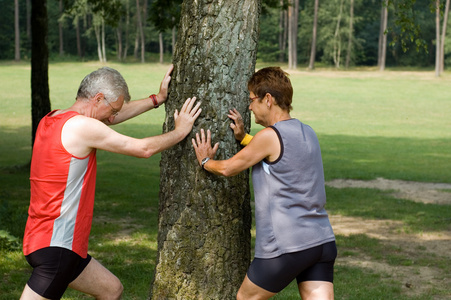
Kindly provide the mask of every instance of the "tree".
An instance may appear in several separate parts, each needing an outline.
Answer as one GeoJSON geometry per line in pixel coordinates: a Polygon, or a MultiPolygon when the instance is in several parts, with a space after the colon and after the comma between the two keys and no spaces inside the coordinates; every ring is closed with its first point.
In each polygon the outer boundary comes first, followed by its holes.
{"type": "Polygon", "coordinates": [[[20,61],[20,37],[19,18],[19,0],[15,0],[14,2],[15,10],[14,8],[15,14],[15,19],[14,23],[15,31],[15,61],[20,61]]]}
{"type": "Polygon", "coordinates": [[[299,11],[299,0],[291,0],[288,10],[288,67],[290,69],[297,69],[297,37],[298,33],[299,11]]]}
{"type": "Polygon", "coordinates": [[[349,27],[348,42],[348,46],[346,58],[346,62],[345,64],[346,68],[348,68],[350,63],[352,50],[353,36],[354,28],[353,30],[354,14],[354,0],[350,0],[350,16],[349,27]]]}
{"type": "Polygon", "coordinates": [[[435,5],[436,16],[435,21],[436,19],[436,54],[435,69],[435,73],[436,77],[440,76],[440,48],[441,50],[440,43],[440,0],[436,0],[435,5]]]}
{"type": "Polygon", "coordinates": [[[233,299],[244,277],[250,261],[250,236],[251,220],[249,175],[246,171],[232,178],[218,177],[203,171],[198,164],[191,143],[191,137],[202,128],[211,130],[213,142],[219,141],[221,145],[217,155],[217,159],[226,159],[241,149],[229,126],[228,110],[235,107],[242,113],[247,129],[250,122],[247,81],[254,72],[257,48],[259,18],[261,2],[253,0],[229,0],[221,3],[204,0],[184,0],[175,55],[169,98],[165,105],[167,116],[162,130],[167,133],[173,126],[172,114],[187,97],[197,96],[202,102],[202,113],[194,127],[192,135],[174,147],[162,153],[161,163],[158,248],[156,268],[151,290],[151,299],[233,299]]]}
{"type": "Polygon", "coordinates": [[[440,47],[440,63],[439,61],[440,68],[440,72],[441,74],[444,70],[444,59],[445,45],[446,31],[448,22],[449,8],[450,4],[450,0],[446,0],[444,15],[442,30],[441,36],[440,47]]]}
{"type": "Polygon", "coordinates": [[[316,40],[317,36],[318,16],[318,12],[319,0],[314,0],[314,17],[313,24],[312,37],[311,54],[310,52],[309,68],[310,70],[314,69],[314,65],[316,56],[316,40]]]}
{"type": "Polygon", "coordinates": [[[385,70],[386,60],[387,36],[386,36],[388,17],[388,5],[386,2],[386,0],[382,0],[381,13],[380,30],[379,34],[378,55],[378,66],[380,71],[381,71],[385,70]]]}
{"type": "Polygon", "coordinates": [[[63,0],[59,0],[59,8],[60,18],[58,23],[59,35],[59,55],[62,56],[64,55],[64,51],[63,34],[63,10],[63,0]]]}
{"type": "Polygon", "coordinates": [[[47,5],[47,0],[43,0],[41,1],[33,1],[32,6],[31,19],[32,37],[31,74],[32,128],[32,146],[34,143],[36,130],[40,121],[51,109],[50,104],[48,78],[48,55],[47,36],[48,28],[47,5]]]}
{"type": "Polygon", "coordinates": [[[288,25],[288,14],[287,9],[285,4],[286,0],[280,0],[280,4],[279,23],[279,61],[283,63],[285,55],[287,41],[288,25]]]}
{"type": "Polygon", "coordinates": [[[341,38],[340,29],[342,16],[343,8],[343,4],[344,0],[340,0],[340,6],[337,18],[336,27],[334,35],[333,46],[334,44],[333,58],[336,69],[340,67],[341,53],[341,38]]]}

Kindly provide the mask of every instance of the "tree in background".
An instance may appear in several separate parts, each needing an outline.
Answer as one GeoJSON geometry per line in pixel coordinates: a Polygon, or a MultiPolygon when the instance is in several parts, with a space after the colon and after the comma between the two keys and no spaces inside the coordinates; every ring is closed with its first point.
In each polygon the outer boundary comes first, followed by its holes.
{"type": "Polygon", "coordinates": [[[443,15],[444,15],[440,43],[440,50],[439,67],[439,71],[441,74],[444,70],[445,60],[445,54],[446,34],[448,22],[449,8],[450,4],[450,0],[446,0],[446,2],[443,15]]]}
{"type": "Polygon", "coordinates": [[[19,0],[14,0],[14,12],[15,19],[14,23],[15,33],[15,61],[20,61],[20,37],[19,18],[19,0]]]}
{"type": "Polygon", "coordinates": [[[346,56],[346,61],[345,65],[347,69],[348,68],[351,60],[352,47],[354,35],[353,37],[354,28],[353,30],[354,18],[354,0],[350,0],[350,9],[349,24],[348,43],[347,51],[346,56]]]}
{"type": "Polygon", "coordinates": [[[299,0],[290,0],[288,10],[288,69],[296,69],[297,65],[298,55],[297,57],[298,49],[297,45],[298,37],[299,15],[299,0]]]}
{"type": "Polygon", "coordinates": [[[387,33],[388,11],[388,7],[387,0],[382,0],[381,11],[380,29],[379,33],[378,54],[378,67],[381,72],[385,69],[386,61],[387,39],[387,33]]]}
{"type": "Polygon", "coordinates": [[[257,49],[260,1],[250,0],[231,0],[220,2],[213,2],[206,0],[185,0],[183,4],[178,39],[173,62],[174,66],[169,98],[165,105],[167,115],[163,131],[168,132],[173,126],[173,112],[186,98],[195,96],[202,101],[202,114],[196,122],[191,137],[162,153],[161,163],[158,246],[157,262],[151,292],[151,299],[234,299],[251,259],[250,249],[251,210],[250,205],[249,174],[245,172],[230,178],[218,177],[203,171],[197,161],[190,138],[202,128],[212,130],[212,140],[221,144],[217,157],[225,160],[241,149],[229,126],[228,111],[234,107],[242,113],[248,130],[250,122],[250,115],[248,109],[248,98],[247,81],[254,72],[257,49]]]}
{"type": "Polygon", "coordinates": [[[310,54],[309,67],[307,67],[311,70],[314,69],[314,65],[316,57],[316,46],[317,34],[318,20],[318,16],[319,0],[314,0],[314,13],[313,26],[312,35],[311,50],[310,54]]]}

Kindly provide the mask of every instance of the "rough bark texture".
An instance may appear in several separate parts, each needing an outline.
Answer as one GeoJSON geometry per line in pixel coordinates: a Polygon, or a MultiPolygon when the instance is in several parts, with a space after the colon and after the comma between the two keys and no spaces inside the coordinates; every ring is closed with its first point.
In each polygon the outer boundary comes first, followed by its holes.
{"type": "Polygon", "coordinates": [[[32,4],[31,23],[32,27],[32,43],[31,66],[31,81],[32,111],[32,146],[34,143],[35,135],[39,122],[51,109],[50,104],[48,78],[48,48],[47,43],[48,29],[47,6],[47,1],[33,1],[32,4]]]}
{"type": "Polygon", "coordinates": [[[212,130],[212,141],[221,143],[216,159],[228,159],[241,149],[229,127],[228,110],[235,107],[242,113],[246,126],[250,124],[248,101],[247,81],[254,71],[257,47],[259,14],[261,5],[259,0],[226,0],[222,1],[194,0],[184,0],[175,55],[169,98],[165,105],[167,117],[163,129],[164,133],[174,128],[173,111],[179,109],[186,98],[195,96],[202,101],[202,113],[196,122],[192,132],[184,141],[163,153],[161,161],[158,251],[154,281],[151,287],[151,299],[233,299],[244,277],[250,261],[250,242],[251,216],[249,183],[249,172],[228,178],[212,175],[201,169],[196,159],[190,139],[202,128],[212,130]]]}

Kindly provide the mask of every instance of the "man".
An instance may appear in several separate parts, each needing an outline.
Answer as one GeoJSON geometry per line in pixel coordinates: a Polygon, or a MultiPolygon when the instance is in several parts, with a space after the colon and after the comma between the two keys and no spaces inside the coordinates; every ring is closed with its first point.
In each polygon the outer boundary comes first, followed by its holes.
{"type": "Polygon", "coordinates": [[[186,100],[180,112],[174,112],[175,126],[174,130],[158,136],[137,139],[120,134],[111,129],[107,125],[120,123],[158,106],[166,101],[173,65],[165,75],[158,94],[142,100],[131,101],[127,84],[119,72],[113,69],[104,67],[86,76],[80,84],[75,103],[66,109],[52,111],[42,119],[38,127],[33,152],[30,173],[31,193],[29,215],[25,231],[23,249],[27,260],[33,268],[33,272],[24,289],[21,299],[60,299],[65,291],[69,287],[93,296],[97,299],[120,299],[123,288],[119,279],[88,254],[88,241],[93,214],[96,172],[96,153],[97,149],[138,157],[147,158],[172,146],[184,139],[189,133],[201,110],[195,98],[186,100]]]}

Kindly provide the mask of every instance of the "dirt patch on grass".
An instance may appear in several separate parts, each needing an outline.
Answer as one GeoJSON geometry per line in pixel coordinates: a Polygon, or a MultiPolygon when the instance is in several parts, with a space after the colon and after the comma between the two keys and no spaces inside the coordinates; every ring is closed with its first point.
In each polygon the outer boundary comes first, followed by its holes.
{"type": "MultiPolygon", "coordinates": [[[[387,249],[396,249],[396,255],[405,257],[407,265],[391,265],[385,260],[376,260],[357,249],[352,249],[353,255],[338,257],[336,265],[355,266],[384,275],[401,283],[403,291],[406,295],[415,296],[431,293],[434,299],[450,299],[449,289],[451,282],[449,271],[444,272],[444,268],[433,264],[427,265],[428,258],[445,265],[451,261],[451,232],[405,233],[403,222],[388,220],[375,220],[337,215],[331,215],[330,218],[335,234],[347,236],[355,234],[364,234],[370,237],[378,239],[387,249]],[[446,292],[448,295],[439,295],[446,292]]],[[[444,209],[451,209],[447,204],[451,204],[451,184],[411,182],[379,178],[371,181],[349,180],[334,180],[327,183],[328,186],[339,188],[369,188],[385,190],[389,190],[394,197],[427,203],[431,203],[444,205],[444,209]]]]}
{"type": "Polygon", "coordinates": [[[391,195],[400,199],[406,199],[418,202],[437,204],[451,204],[451,184],[443,183],[433,183],[417,182],[397,180],[390,180],[382,178],[376,178],[378,179],[368,181],[343,179],[338,179],[327,182],[328,186],[336,188],[368,188],[392,191],[391,195]]]}

